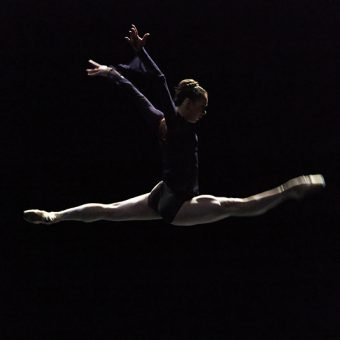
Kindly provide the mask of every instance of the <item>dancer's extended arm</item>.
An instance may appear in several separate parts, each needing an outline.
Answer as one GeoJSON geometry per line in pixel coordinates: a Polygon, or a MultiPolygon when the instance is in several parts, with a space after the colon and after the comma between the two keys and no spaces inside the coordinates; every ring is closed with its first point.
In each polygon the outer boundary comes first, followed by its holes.
{"type": "Polygon", "coordinates": [[[107,65],[101,65],[92,60],[89,60],[89,63],[95,67],[92,69],[87,69],[88,76],[104,76],[110,79],[118,86],[122,88],[127,97],[127,100],[131,100],[137,107],[141,112],[145,119],[152,128],[156,131],[158,131],[160,121],[164,118],[164,114],[160,111],[156,109],[148,99],[127,79],[122,76],[115,68],[106,66],[107,65]]]}

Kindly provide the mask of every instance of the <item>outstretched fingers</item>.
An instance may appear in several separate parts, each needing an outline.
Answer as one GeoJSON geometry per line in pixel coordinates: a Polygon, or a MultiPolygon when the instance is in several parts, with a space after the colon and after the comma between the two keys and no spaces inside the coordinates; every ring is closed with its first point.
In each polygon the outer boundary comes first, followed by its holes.
{"type": "Polygon", "coordinates": [[[95,68],[91,68],[86,69],[87,75],[90,76],[95,76],[100,75],[104,71],[103,69],[104,67],[91,59],[87,61],[95,68]]]}
{"type": "Polygon", "coordinates": [[[150,35],[150,33],[145,33],[142,39],[142,45],[144,46],[146,43],[146,41],[150,35]]]}
{"type": "Polygon", "coordinates": [[[149,33],[145,33],[142,38],[141,36],[140,38],[139,33],[137,28],[133,23],[129,31],[129,36],[127,36],[126,35],[125,40],[129,42],[132,47],[136,50],[138,50],[145,46],[147,38],[151,35],[149,33]]]}
{"type": "Polygon", "coordinates": [[[86,70],[88,76],[95,76],[99,74],[100,72],[99,70],[89,69],[86,70]]]}
{"type": "Polygon", "coordinates": [[[96,67],[102,66],[100,64],[96,62],[91,59],[87,61],[89,62],[89,63],[96,67]]]}

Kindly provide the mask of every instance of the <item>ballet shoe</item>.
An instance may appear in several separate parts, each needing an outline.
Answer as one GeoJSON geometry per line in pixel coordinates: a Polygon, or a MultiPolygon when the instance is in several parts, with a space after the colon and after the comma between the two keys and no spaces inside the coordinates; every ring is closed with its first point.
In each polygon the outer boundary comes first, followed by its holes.
{"type": "Polygon", "coordinates": [[[28,222],[34,224],[52,224],[56,222],[56,217],[54,213],[44,211],[40,210],[25,210],[23,214],[23,218],[28,222]]]}
{"type": "Polygon", "coordinates": [[[282,185],[282,191],[289,192],[292,198],[299,200],[303,198],[307,194],[309,194],[317,192],[324,188],[326,185],[324,178],[321,174],[314,174],[312,175],[305,175],[294,178],[288,181],[282,185]]]}

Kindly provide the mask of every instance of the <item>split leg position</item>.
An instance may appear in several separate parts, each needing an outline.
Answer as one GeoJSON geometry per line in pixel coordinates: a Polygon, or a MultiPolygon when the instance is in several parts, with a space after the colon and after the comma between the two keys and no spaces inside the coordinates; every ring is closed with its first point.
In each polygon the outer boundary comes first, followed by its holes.
{"type": "MultiPolygon", "coordinates": [[[[261,215],[288,199],[300,199],[306,194],[317,189],[321,189],[326,185],[322,175],[309,175],[296,177],[281,185],[270,190],[244,198],[235,198],[217,197],[209,195],[202,195],[194,197],[190,200],[184,202],[171,224],[179,226],[188,226],[215,222],[232,216],[239,217],[261,215]]],[[[163,218],[149,206],[148,201],[149,195],[161,184],[159,184],[149,193],[142,195],[120,202],[109,204],[103,204],[91,203],[57,212],[48,212],[40,210],[28,210],[24,211],[24,217],[26,221],[36,224],[51,224],[63,221],[72,221],[93,222],[101,220],[112,221],[155,220],[163,218]]]]}

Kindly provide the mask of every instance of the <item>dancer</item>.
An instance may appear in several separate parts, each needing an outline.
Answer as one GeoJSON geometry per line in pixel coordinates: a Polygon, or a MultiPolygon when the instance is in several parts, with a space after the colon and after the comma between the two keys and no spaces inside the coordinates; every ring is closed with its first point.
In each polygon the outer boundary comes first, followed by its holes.
{"type": "Polygon", "coordinates": [[[234,216],[239,217],[261,215],[286,200],[302,198],[305,194],[325,186],[324,178],[321,174],[301,176],[294,178],[279,186],[264,192],[244,198],[217,197],[210,195],[200,195],[198,181],[198,150],[196,128],[196,124],[206,113],[206,108],[208,104],[208,92],[192,79],[183,79],[175,89],[175,96],[172,101],[165,76],[148,54],[144,47],[149,34],[139,36],[136,26],[132,25],[127,40],[136,52],[136,58],[128,65],[120,65],[113,67],[101,65],[89,59],[89,63],[94,67],[86,70],[90,77],[101,76],[109,78],[116,87],[121,87],[131,101],[145,118],[152,129],[157,132],[161,144],[163,159],[163,169],[162,180],[148,193],[123,201],[109,204],[91,203],[56,212],[49,212],[41,210],[24,210],[24,217],[27,222],[38,224],[51,224],[63,221],[73,221],[92,222],[102,220],[110,221],[155,220],[162,219],[171,224],[179,226],[187,226],[210,223],[234,216]],[[125,77],[136,73],[145,78],[153,85],[156,107],[125,77]]]}

